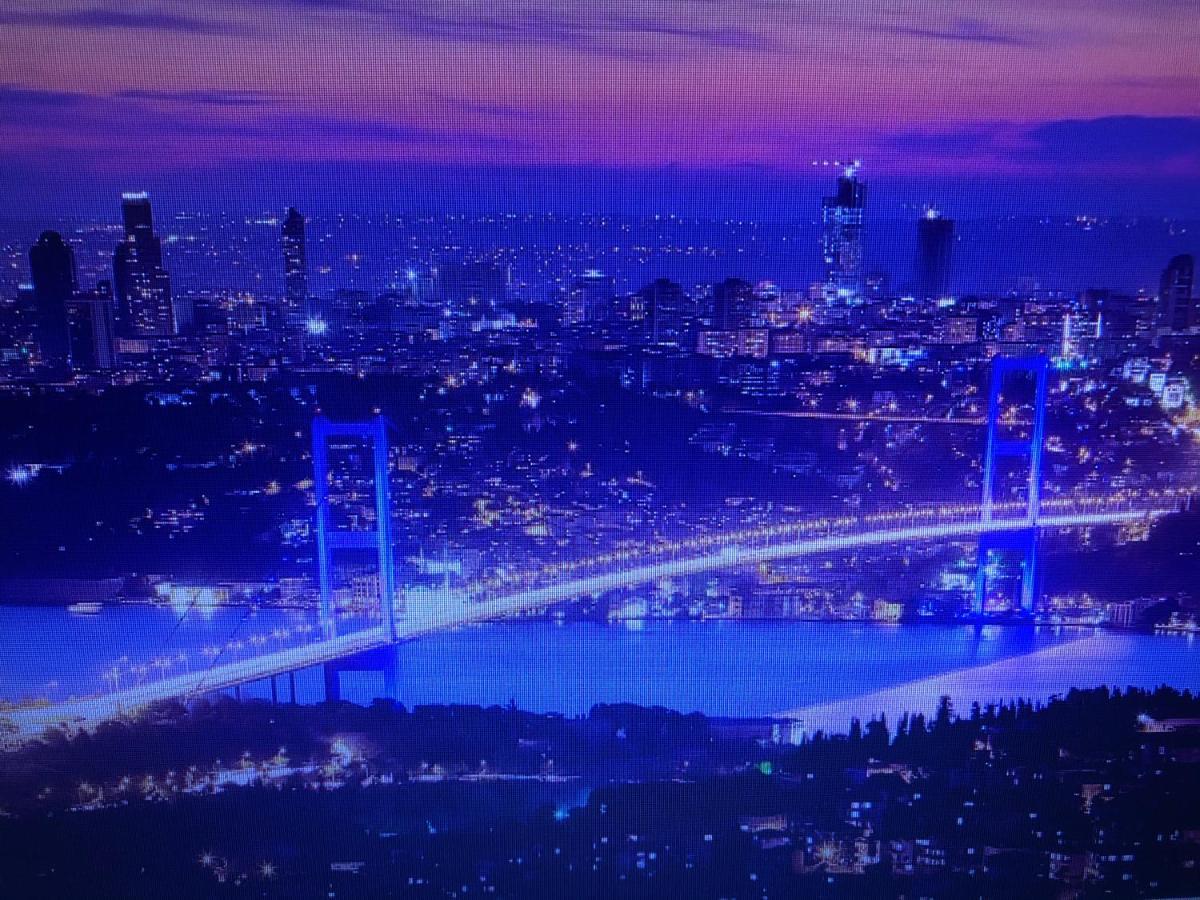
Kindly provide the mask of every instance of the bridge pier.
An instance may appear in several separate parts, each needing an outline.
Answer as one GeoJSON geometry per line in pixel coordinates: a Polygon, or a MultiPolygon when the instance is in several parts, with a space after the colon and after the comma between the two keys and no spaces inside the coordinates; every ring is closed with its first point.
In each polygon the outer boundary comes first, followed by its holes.
{"type": "Polygon", "coordinates": [[[988,533],[981,535],[979,539],[975,597],[972,610],[975,616],[983,615],[989,581],[987,572],[989,557],[993,551],[1005,551],[1021,554],[1022,576],[1021,580],[1020,603],[1022,611],[1027,614],[1033,614],[1037,599],[1036,568],[1038,533],[1036,526],[1020,530],[988,533]]]}
{"type": "MultiPolygon", "coordinates": [[[[280,674],[269,676],[268,680],[270,689],[270,699],[272,704],[279,705],[281,693],[279,686],[281,679],[285,678],[285,672],[280,674]]],[[[297,701],[296,693],[295,671],[286,672],[286,684],[287,690],[285,702],[295,705],[297,701]]]]}
{"type": "Polygon", "coordinates": [[[342,700],[341,676],[343,672],[365,672],[382,674],[384,683],[384,697],[395,700],[399,699],[400,669],[398,654],[395,646],[387,646],[323,664],[325,699],[328,703],[342,700]]]}

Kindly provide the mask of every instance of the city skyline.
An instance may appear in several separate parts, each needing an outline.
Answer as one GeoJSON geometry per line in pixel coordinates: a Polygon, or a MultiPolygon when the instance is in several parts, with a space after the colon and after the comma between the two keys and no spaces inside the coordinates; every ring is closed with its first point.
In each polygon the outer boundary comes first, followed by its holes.
{"type": "Polygon", "coordinates": [[[1192,0],[926,0],[408,0],[8,0],[0,10],[0,572],[0,843],[12,851],[0,873],[3,896],[518,898],[795,898],[1200,896],[1200,149],[1200,28],[1192,0]]]}
{"type": "MultiPolygon", "coordinates": [[[[820,199],[820,269],[808,284],[806,300],[789,285],[789,315],[764,318],[753,310],[781,288],[766,277],[756,287],[738,277],[688,288],[660,274],[620,300],[616,278],[594,267],[566,273],[571,283],[563,288],[560,279],[524,287],[551,304],[560,304],[563,326],[645,320],[650,344],[684,345],[697,337],[693,328],[707,325],[713,331],[699,333],[702,353],[725,354],[705,340],[730,340],[740,329],[802,325],[798,303],[811,315],[836,321],[849,309],[872,306],[887,298],[925,311],[953,308],[958,303],[954,264],[954,221],[930,204],[915,219],[915,252],[910,264],[897,271],[866,253],[866,237],[871,234],[867,184],[861,177],[861,163],[855,160],[836,176],[834,192],[820,199]]],[[[103,270],[94,287],[81,290],[73,246],[58,231],[45,230],[28,252],[30,281],[17,286],[32,295],[9,312],[19,320],[28,315],[41,365],[62,376],[87,359],[86,369],[112,369],[117,338],[138,339],[193,335],[196,330],[196,302],[210,305],[214,299],[196,285],[173,292],[147,191],[121,193],[123,236],[112,253],[111,280],[103,270]]],[[[485,305],[467,315],[499,311],[510,298],[514,259],[486,261],[488,251],[480,245],[463,258],[460,251],[433,253],[416,268],[411,264],[389,281],[372,285],[379,294],[372,302],[368,292],[339,289],[331,297],[310,290],[306,216],[290,205],[282,218],[263,219],[261,224],[277,227],[283,285],[281,296],[267,289],[251,319],[282,334],[305,333],[310,353],[317,344],[370,325],[393,329],[404,316],[400,307],[422,308],[421,318],[452,316],[454,302],[485,305]],[[449,304],[438,313],[437,302],[449,304]]],[[[1194,300],[1194,256],[1175,254],[1161,274],[1155,314],[1163,333],[1192,333],[1200,320],[1194,300]]],[[[1069,311],[1064,322],[1063,355],[1072,341],[1069,311]]],[[[1085,217],[1074,222],[1089,231],[1097,223],[1085,217]]],[[[969,306],[980,301],[968,289],[963,299],[969,306]]],[[[1078,327],[1087,328],[1087,316],[1073,315],[1078,327]]],[[[740,338],[732,355],[748,351],[740,338]]],[[[348,257],[356,266],[361,252],[353,251],[348,257]]],[[[245,293],[242,300],[255,303],[255,293],[245,293]]],[[[1096,311],[1097,338],[1103,313],[1096,311]]],[[[212,258],[221,252],[214,247],[205,252],[212,258]]],[[[1051,293],[1062,295],[1062,287],[1050,286],[1051,293]]]]}

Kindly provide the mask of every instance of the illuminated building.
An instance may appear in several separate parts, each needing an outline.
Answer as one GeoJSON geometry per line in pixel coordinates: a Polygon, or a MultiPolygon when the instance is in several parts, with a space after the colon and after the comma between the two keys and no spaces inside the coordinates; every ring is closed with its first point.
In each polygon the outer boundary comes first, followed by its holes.
{"type": "Polygon", "coordinates": [[[969,344],[976,341],[978,334],[978,321],[976,317],[970,316],[947,316],[938,320],[937,327],[937,339],[939,343],[954,345],[969,344]]]}
{"type": "Polygon", "coordinates": [[[762,359],[768,357],[771,333],[766,329],[740,329],[725,331],[701,331],[697,338],[697,351],[700,355],[721,358],[730,358],[740,356],[762,359]]]}
{"type": "Polygon", "coordinates": [[[1093,318],[1066,313],[1063,317],[1059,359],[1068,363],[1092,358],[1103,335],[1103,319],[1101,315],[1097,315],[1093,318]]]}
{"type": "Polygon", "coordinates": [[[33,285],[36,333],[44,364],[52,368],[61,369],[70,366],[70,345],[67,307],[76,289],[76,270],[73,250],[56,231],[44,231],[31,249],[29,255],[33,285]]]}
{"type": "Polygon", "coordinates": [[[94,290],[74,294],[68,307],[72,364],[76,369],[110,371],[116,367],[115,343],[115,319],[114,304],[111,282],[101,281],[94,290]]]}
{"type": "Polygon", "coordinates": [[[140,192],[122,194],[122,207],[125,236],[113,253],[114,286],[122,333],[128,337],[160,337],[186,330],[191,323],[183,311],[173,308],[170,279],[162,264],[161,240],[154,234],[150,202],[147,194],[140,192]]]}
{"type": "Polygon", "coordinates": [[[316,312],[307,308],[308,290],[308,278],[305,229],[306,219],[294,208],[288,207],[282,226],[282,250],[284,263],[285,285],[285,319],[289,322],[299,322],[310,318],[316,312]]]}
{"type": "Polygon", "coordinates": [[[572,283],[567,296],[564,318],[565,324],[579,324],[585,322],[606,321],[612,318],[615,292],[615,279],[595,269],[586,271],[572,283]]]}
{"type": "Polygon", "coordinates": [[[435,272],[435,287],[438,300],[444,303],[459,306],[500,303],[507,299],[511,278],[510,267],[506,264],[483,262],[464,262],[460,263],[443,263],[435,272]]]}
{"type": "Polygon", "coordinates": [[[938,210],[931,208],[917,221],[918,251],[915,282],[916,296],[923,300],[937,300],[950,295],[950,273],[954,232],[954,221],[942,216],[938,210]]]}
{"type": "Polygon", "coordinates": [[[1162,274],[1160,283],[1158,317],[1160,332],[1183,332],[1200,327],[1200,307],[1194,293],[1194,256],[1183,254],[1172,258],[1162,274]]]}
{"type": "Polygon", "coordinates": [[[838,178],[836,195],[823,198],[821,219],[822,231],[822,256],[824,267],[824,291],[827,300],[850,304],[861,303],[863,290],[865,186],[857,177],[858,163],[846,168],[844,175],[838,178]]]}
{"type": "Polygon", "coordinates": [[[738,278],[729,278],[715,285],[713,292],[713,329],[720,331],[731,331],[748,327],[753,316],[755,299],[754,288],[748,283],[738,278]]]}
{"type": "Polygon", "coordinates": [[[665,278],[659,278],[644,287],[638,292],[650,329],[651,342],[657,344],[679,344],[687,327],[687,309],[688,299],[681,286],[665,278]]]}

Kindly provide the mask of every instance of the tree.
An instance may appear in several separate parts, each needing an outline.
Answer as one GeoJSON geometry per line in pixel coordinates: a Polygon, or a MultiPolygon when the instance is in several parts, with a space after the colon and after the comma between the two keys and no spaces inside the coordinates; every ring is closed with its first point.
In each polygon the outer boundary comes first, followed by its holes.
{"type": "Polygon", "coordinates": [[[890,742],[889,733],[885,715],[878,719],[872,718],[867,724],[866,728],[865,741],[868,752],[875,757],[882,756],[886,751],[890,742]]]}
{"type": "Polygon", "coordinates": [[[937,711],[935,716],[934,725],[935,729],[940,729],[951,724],[953,716],[953,705],[951,699],[948,695],[943,695],[939,700],[937,711]]]}

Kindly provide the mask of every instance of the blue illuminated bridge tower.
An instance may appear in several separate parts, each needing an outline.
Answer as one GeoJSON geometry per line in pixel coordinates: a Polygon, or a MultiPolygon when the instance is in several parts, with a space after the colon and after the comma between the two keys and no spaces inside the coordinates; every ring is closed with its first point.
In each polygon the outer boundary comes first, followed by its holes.
{"type": "MultiPolygon", "coordinates": [[[[986,447],[983,462],[981,525],[989,529],[980,531],[973,614],[983,615],[989,586],[989,561],[994,554],[1020,555],[1021,563],[1020,608],[1029,615],[1037,610],[1037,552],[1048,370],[1046,357],[998,357],[993,360],[988,397],[986,447]],[[1006,386],[1018,379],[1030,380],[1033,390],[1031,419],[1018,425],[1006,421],[1001,405],[1006,386]],[[1008,484],[1002,464],[1014,460],[1024,463],[1024,514],[1012,514],[1010,506],[997,516],[1001,486],[1008,484]]],[[[383,415],[358,423],[335,423],[320,414],[313,421],[313,470],[316,507],[316,533],[321,619],[327,638],[336,636],[336,611],[334,607],[334,554],[340,551],[374,551],[378,560],[379,596],[384,632],[393,644],[398,638],[395,604],[396,586],[391,528],[388,462],[388,424],[383,415]],[[374,521],[371,528],[351,530],[334,527],[330,498],[330,449],[341,440],[364,446],[373,462],[374,521]]],[[[360,658],[326,664],[328,694],[336,697],[336,673],[349,669],[383,670],[387,680],[395,677],[394,653],[388,647],[389,661],[372,650],[360,658]]]]}
{"type": "Polygon", "coordinates": [[[996,357],[993,362],[989,387],[986,447],[983,465],[981,519],[984,524],[993,521],[996,487],[1000,474],[998,464],[1003,459],[1027,460],[1026,493],[1026,508],[1022,526],[1009,530],[980,533],[974,614],[982,616],[988,587],[989,558],[994,551],[1020,554],[1022,558],[1020,602],[1023,612],[1034,613],[1037,603],[1036,570],[1038,527],[1037,522],[1040,510],[1042,455],[1044,439],[1048,362],[1045,357],[996,357]],[[1015,376],[1031,378],[1033,383],[1032,419],[1027,434],[1014,438],[1003,437],[1001,429],[1002,421],[1001,399],[1004,385],[1015,376]]]}
{"type": "MultiPolygon", "coordinates": [[[[395,611],[395,578],[391,528],[387,421],[381,414],[367,423],[335,423],[319,414],[313,421],[313,472],[316,507],[316,530],[321,622],[327,638],[336,635],[336,611],[334,605],[334,552],[351,550],[375,550],[378,561],[379,596],[384,626],[393,643],[397,638],[395,611]],[[374,488],[374,528],[367,530],[345,530],[332,527],[329,492],[330,482],[329,452],[330,442],[347,438],[369,444],[373,467],[372,477],[374,488]]],[[[326,694],[330,700],[340,696],[339,673],[346,670],[383,671],[389,696],[393,696],[398,677],[394,652],[391,647],[325,665],[326,694]]]]}

